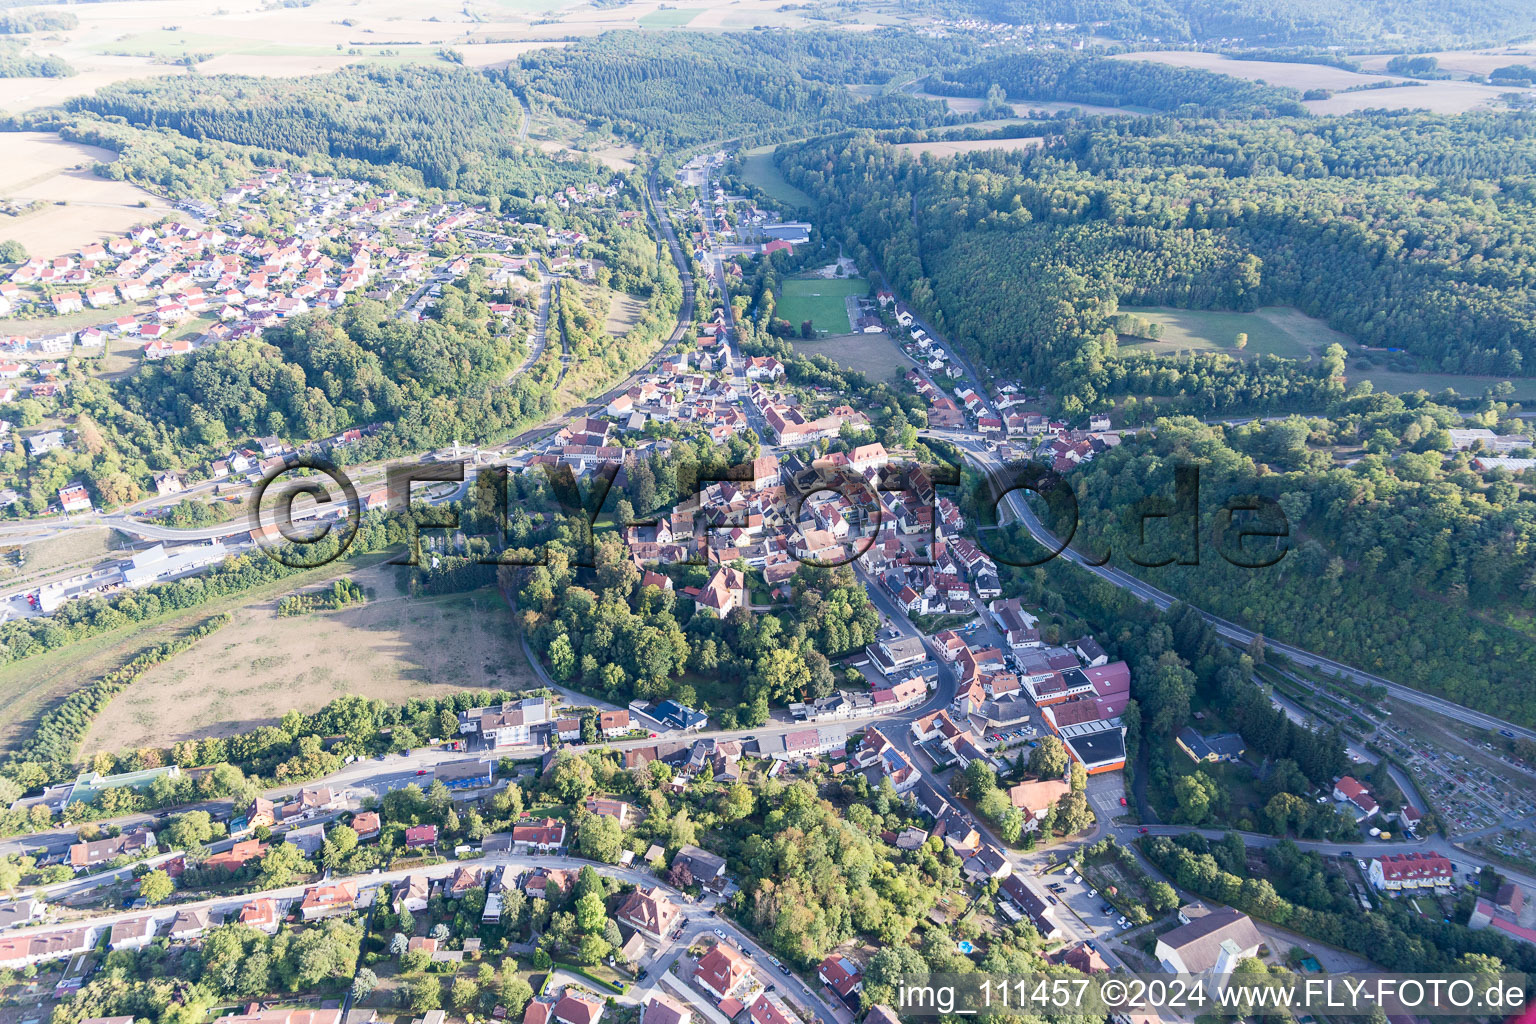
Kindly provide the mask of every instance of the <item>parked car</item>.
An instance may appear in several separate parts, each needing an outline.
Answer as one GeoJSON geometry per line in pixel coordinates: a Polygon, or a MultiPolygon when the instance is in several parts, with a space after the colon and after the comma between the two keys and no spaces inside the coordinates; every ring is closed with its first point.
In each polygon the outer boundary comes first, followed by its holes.
{"type": "Polygon", "coordinates": [[[720,928],[716,928],[712,930],[716,936],[722,940],[726,938],[725,933],[720,928]]]}

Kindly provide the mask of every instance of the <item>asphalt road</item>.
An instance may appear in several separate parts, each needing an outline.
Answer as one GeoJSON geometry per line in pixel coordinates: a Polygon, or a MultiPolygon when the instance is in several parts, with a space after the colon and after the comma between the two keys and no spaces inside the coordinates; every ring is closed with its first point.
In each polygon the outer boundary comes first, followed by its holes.
{"type": "MultiPolygon", "coordinates": [[[[1536,731],[1454,703],[1266,636],[1263,641],[1267,649],[1284,655],[1297,664],[1343,676],[1358,684],[1379,686],[1394,698],[1468,725],[1491,730],[1503,730],[1536,741],[1536,731]]],[[[1125,572],[1107,565],[1096,565],[1069,546],[1061,551],[1060,557],[1162,609],[1169,607],[1177,598],[1125,572]]],[[[1004,500],[1010,511],[1027,528],[1034,539],[1048,550],[1055,550],[1062,544],[1057,536],[1044,527],[1018,490],[1008,494],[1004,500]]],[[[983,470],[1000,470],[1003,461],[970,436],[945,431],[926,432],[958,443],[983,470]]],[[[1197,609],[1222,637],[1244,647],[1260,635],[1207,611],[1197,609]]]]}

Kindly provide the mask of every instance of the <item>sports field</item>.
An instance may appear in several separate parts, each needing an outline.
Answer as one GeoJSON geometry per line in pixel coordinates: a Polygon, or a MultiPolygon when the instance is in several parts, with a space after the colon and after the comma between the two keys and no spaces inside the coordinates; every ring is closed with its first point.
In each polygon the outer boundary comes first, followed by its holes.
{"type": "Polygon", "coordinates": [[[783,282],[777,304],[776,315],[789,321],[798,330],[801,323],[809,318],[817,331],[835,335],[851,332],[854,327],[847,313],[847,297],[867,295],[869,284],[864,278],[813,278],[790,278],[783,282]]]}

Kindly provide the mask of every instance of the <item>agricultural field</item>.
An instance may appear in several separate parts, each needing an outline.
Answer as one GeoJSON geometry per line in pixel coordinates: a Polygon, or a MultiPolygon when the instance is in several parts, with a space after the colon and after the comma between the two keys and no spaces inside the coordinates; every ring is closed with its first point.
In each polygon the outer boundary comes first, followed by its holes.
{"type": "Polygon", "coordinates": [[[1328,115],[1345,114],[1368,109],[1422,109],[1441,114],[1457,114],[1480,108],[1503,108],[1502,95],[1516,90],[1457,81],[1432,81],[1420,86],[1380,89],[1349,93],[1340,93],[1323,100],[1306,101],[1305,105],[1314,113],[1328,115]]]}
{"type": "Polygon", "coordinates": [[[772,160],[774,144],[744,151],[742,155],[744,165],[742,175],[744,179],[760,188],[771,198],[790,207],[812,206],[811,197],[789,182],[772,160]]]}
{"type": "Polygon", "coordinates": [[[1241,60],[1215,53],[1192,51],[1138,51],[1116,55],[1116,59],[1148,61],[1182,67],[1197,68],[1242,79],[1261,80],[1271,85],[1298,89],[1323,88],[1337,91],[1359,85],[1371,85],[1381,82],[1380,77],[1320,64],[1241,60]]]}
{"type": "Polygon", "coordinates": [[[700,14],[700,9],[696,7],[686,8],[678,8],[663,6],[652,12],[641,16],[637,19],[640,26],[646,28],[677,29],[685,26],[700,14]]]}
{"type": "MultiPolygon", "coordinates": [[[[1113,115],[1129,115],[1151,112],[1135,107],[1116,107],[1043,100],[1031,100],[1026,98],[1014,100],[1008,104],[1019,118],[1027,118],[1033,112],[1052,114],[1074,110],[1086,116],[1113,115]]],[[[925,92],[916,92],[917,97],[943,101],[951,111],[958,113],[973,113],[981,109],[985,101],[978,97],[942,96],[925,92]]],[[[976,124],[986,124],[995,122],[979,122],[976,124]]]]}
{"type": "Polygon", "coordinates": [[[976,152],[1029,150],[1042,146],[1045,140],[1040,137],[1022,137],[1018,138],[964,140],[937,139],[932,141],[894,144],[894,148],[916,155],[929,154],[939,157],[947,157],[976,152]]]}
{"type": "MultiPolygon", "coordinates": [[[[1497,68],[1511,64],[1529,63],[1536,58],[1536,48],[1526,45],[1462,51],[1441,51],[1412,55],[1432,57],[1437,60],[1441,69],[1456,74],[1485,76],[1497,68]]],[[[1396,54],[1373,54],[1350,57],[1366,71],[1384,72],[1387,64],[1396,54]]]]}
{"type": "Polygon", "coordinates": [[[118,234],[135,225],[153,222],[172,213],[170,206],[156,196],[133,185],[96,177],[90,168],[94,163],[112,161],[116,155],[107,149],[70,143],[48,133],[24,132],[5,135],[6,159],[0,167],[0,198],[16,201],[32,201],[44,204],[15,218],[0,216],[0,238],[20,241],[30,253],[50,256],[76,249],[81,245],[118,234]]]}
{"type": "Polygon", "coordinates": [[[378,566],[350,574],[371,596],[362,606],[281,618],[275,612],[278,594],[235,608],[234,621],[177,658],[157,666],[114,700],[93,726],[84,745],[85,751],[128,749],[203,735],[226,735],[278,720],[290,708],[311,711],[342,694],[355,693],[396,703],[424,693],[488,687],[516,688],[534,683],[531,672],[512,636],[510,613],[493,589],[440,597],[412,597],[397,590],[394,567],[378,566]]]}
{"type": "Polygon", "coordinates": [[[862,373],[872,381],[886,381],[916,364],[885,333],[875,334],[858,333],[823,338],[813,341],[794,341],[793,346],[796,352],[806,355],[824,355],[846,369],[862,373]]]}
{"type": "Polygon", "coordinates": [[[864,278],[838,278],[800,277],[783,280],[777,302],[776,315],[789,321],[798,330],[802,321],[811,320],[817,331],[838,334],[850,331],[854,328],[847,311],[847,298],[867,295],[869,284],[864,278]]]}
{"type": "Polygon", "coordinates": [[[1327,345],[1336,342],[1348,347],[1351,339],[1290,307],[1263,307],[1251,313],[1175,309],[1166,307],[1121,307],[1120,312],[1138,315],[1164,326],[1164,337],[1157,341],[1122,338],[1122,349],[1175,355],[1190,351],[1217,352],[1247,358],[1265,354],[1304,360],[1320,354],[1327,345]],[[1234,345],[1238,333],[1248,334],[1247,346],[1239,352],[1234,345]]]}
{"type": "MultiPolygon", "coordinates": [[[[1316,114],[1343,114],[1362,109],[1426,109],[1438,113],[1455,114],[1481,107],[1502,106],[1499,96],[1512,90],[1453,80],[1428,82],[1424,85],[1373,89],[1350,93],[1341,91],[1356,86],[1378,85],[1385,80],[1381,74],[1365,74],[1324,65],[1267,61],[1240,60],[1214,53],[1190,51],[1140,51],[1115,56],[1119,59],[1152,61],[1177,66],[1198,68],[1243,79],[1260,80],[1273,85],[1303,90],[1319,88],[1333,90],[1335,95],[1327,99],[1306,101],[1306,106],[1316,114]]],[[[1388,57],[1381,57],[1378,68],[1384,70],[1388,57]]],[[[1394,77],[1388,80],[1405,81],[1394,77]]]]}

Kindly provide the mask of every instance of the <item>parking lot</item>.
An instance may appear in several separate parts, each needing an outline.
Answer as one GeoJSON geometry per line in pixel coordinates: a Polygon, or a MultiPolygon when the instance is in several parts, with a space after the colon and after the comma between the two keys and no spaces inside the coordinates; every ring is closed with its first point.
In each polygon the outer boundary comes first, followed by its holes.
{"type": "Polygon", "coordinates": [[[1058,916],[1064,921],[1085,929],[1094,936],[1106,935],[1122,931],[1117,922],[1120,916],[1112,907],[1107,913],[1100,908],[1108,905],[1102,894],[1093,889],[1084,881],[1074,881],[1075,874],[1069,867],[1039,876],[1038,882],[1057,903],[1058,916]]]}
{"type": "Polygon", "coordinates": [[[1089,805],[1094,814],[1107,826],[1118,816],[1128,813],[1128,809],[1120,803],[1122,798],[1126,797],[1123,772],[1116,771],[1088,777],[1086,793],[1089,805]]]}

